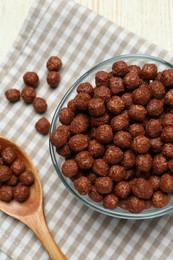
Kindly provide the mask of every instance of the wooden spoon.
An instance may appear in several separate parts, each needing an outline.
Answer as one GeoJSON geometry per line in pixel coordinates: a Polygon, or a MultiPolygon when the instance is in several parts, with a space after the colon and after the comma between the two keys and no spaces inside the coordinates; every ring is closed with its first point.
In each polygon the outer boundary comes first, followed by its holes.
{"type": "Polygon", "coordinates": [[[62,260],[66,259],[65,257],[55,242],[50,232],[46,223],[43,206],[43,202],[42,189],[40,181],[36,170],[31,160],[24,150],[23,150],[17,145],[11,141],[5,138],[0,136],[0,143],[4,146],[11,146],[15,147],[18,155],[18,157],[22,157],[25,162],[26,166],[32,171],[35,177],[35,183],[31,186],[30,195],[29,199],[22,203],[16,202],[18,201],[13,200],[9,203],[0,201],[0,210],[13,217],[19,220],[25,224],[30,227],[40,240],[51,258],[51,259],[56,260],[62,260]]]}

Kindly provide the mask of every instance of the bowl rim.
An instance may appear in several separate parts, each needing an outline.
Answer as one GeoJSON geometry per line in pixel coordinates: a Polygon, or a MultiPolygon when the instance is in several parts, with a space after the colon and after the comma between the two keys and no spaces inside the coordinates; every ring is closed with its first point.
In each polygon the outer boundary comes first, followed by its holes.
{"type": "MultiPolygon", "coordinates": [[[[62,182],[65,186],[74,196],[76,198],[85,205],[94,210],[108,216],[115,217],[121,219],[133,219],[138,220],[154,218],[173,213],[173,205],[168,207],[169,208],[156,209],[159,211],[144,213],[140,213],[136,214],[128,212],[116,212],[113,210],[104,208],[100,206],[100,204],[93,202],[88,201],[85,196],[80,195],[76,190],[75,192],[68,183],[67,180],[62,174],[57,162],[56,157],[57,153],[55,151],[55,147],[54,147],[49,138],[49,149],[52,162],[57,173],[62,182]]],[[[56,123],[58,115],[59,112],[68,96],[90,73],[94,73],[96,71],[104,65],[107,65],[115,62],[120,60],[137,59],[148,60],[152,60],[158,63],[161,63],[167,67],[166,69],[168,69],[168,67],[173,69],[173,65],[170,63],[160,58],[154,56],[142,54],[125,54],[117,56],[116,56],[103,61],[94,66],[88,70],[77,79],[66,92],[56,108],[53,115],[50,127],[49,134],[56,128],[56,123]]]]}

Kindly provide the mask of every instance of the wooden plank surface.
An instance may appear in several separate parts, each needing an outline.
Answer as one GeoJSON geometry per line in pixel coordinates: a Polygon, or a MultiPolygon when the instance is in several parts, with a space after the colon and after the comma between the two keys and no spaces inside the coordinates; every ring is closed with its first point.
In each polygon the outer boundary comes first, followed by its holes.
{"type": "MultiPolygon", "coordinates": [[[[75,1],[89,8],[95,12],[105,17],[123,27],[128,30],[133,32],[138,35],[148,40],[173,53],[173,0],[77,0],[75,1]]],[[[18,33],[26,15],[32,3],[32,0],[0,0],[0,61],[2,61],[4,57],[12,45],[18,33]]]]}

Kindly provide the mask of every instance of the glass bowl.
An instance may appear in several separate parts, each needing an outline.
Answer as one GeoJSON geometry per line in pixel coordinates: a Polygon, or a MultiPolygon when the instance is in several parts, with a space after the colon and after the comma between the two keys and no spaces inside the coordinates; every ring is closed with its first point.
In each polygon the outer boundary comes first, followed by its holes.
{"type": "MultiPolygon", "coordinates": [[[[143,211],[138,214],[134,214],[127,211],[117,206],[114,210],[107,209],[102,206],[102,203],[96,203],[90,199],[88,195],[81,195],[74,189],[72,181],[64,176],[61,171],[61,167],[63,162],[64,162],[64,158],[56,153],[55,147],[49,142],[50,153],[53,164],[58,175],[60,179],[68,190],[80,201],[94,210],[109,216],[125,219],[146,219],[153,218],[169,214],[173,212],[173,195],[171,198],[168,205],[163,208],[156,208],[152,207],[143,211]]],[[[51,132],[60,124],[58,118],[59,112],[63,107],[67,106],[68,101],[74,98],[76,94],[76,89],[79,84],[83,82],[90,82],[94,87],[95,81],[94,77],[97,71],[104,70],[110,72],[113,63],[120,60],[126,61],[128,65],[138,65],[141,67],[146,63],[153,63],[157,65],[159,71],[166,69],[173,68],[173,65],[161,59],[152,56],[142,55],[138,55],[123,55],[114,57],[104,61],[98,64],[89,70],[85,73],[78,79],[72,85],[66,93],[58,105],[54,113],[51,124],[50,131],[51,132]]]]}

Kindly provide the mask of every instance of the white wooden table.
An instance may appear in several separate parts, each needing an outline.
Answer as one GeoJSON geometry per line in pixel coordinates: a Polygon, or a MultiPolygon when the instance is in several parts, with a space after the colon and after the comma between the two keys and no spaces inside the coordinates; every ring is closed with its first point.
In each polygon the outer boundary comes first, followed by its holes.
{"type": "MultiPolygon", "coordinates": [[[[109,19],[114,22],[122,26],[126,29],[133,32],[142,37],[148,40],[173,53],[173,0],[112,0],[77,0],[75,1],[87,7],[109,19]]],[[[31,5],[33,0],[0,0],[0,63],[12,45],[18,33],[26,15],[31,5]]]]}

